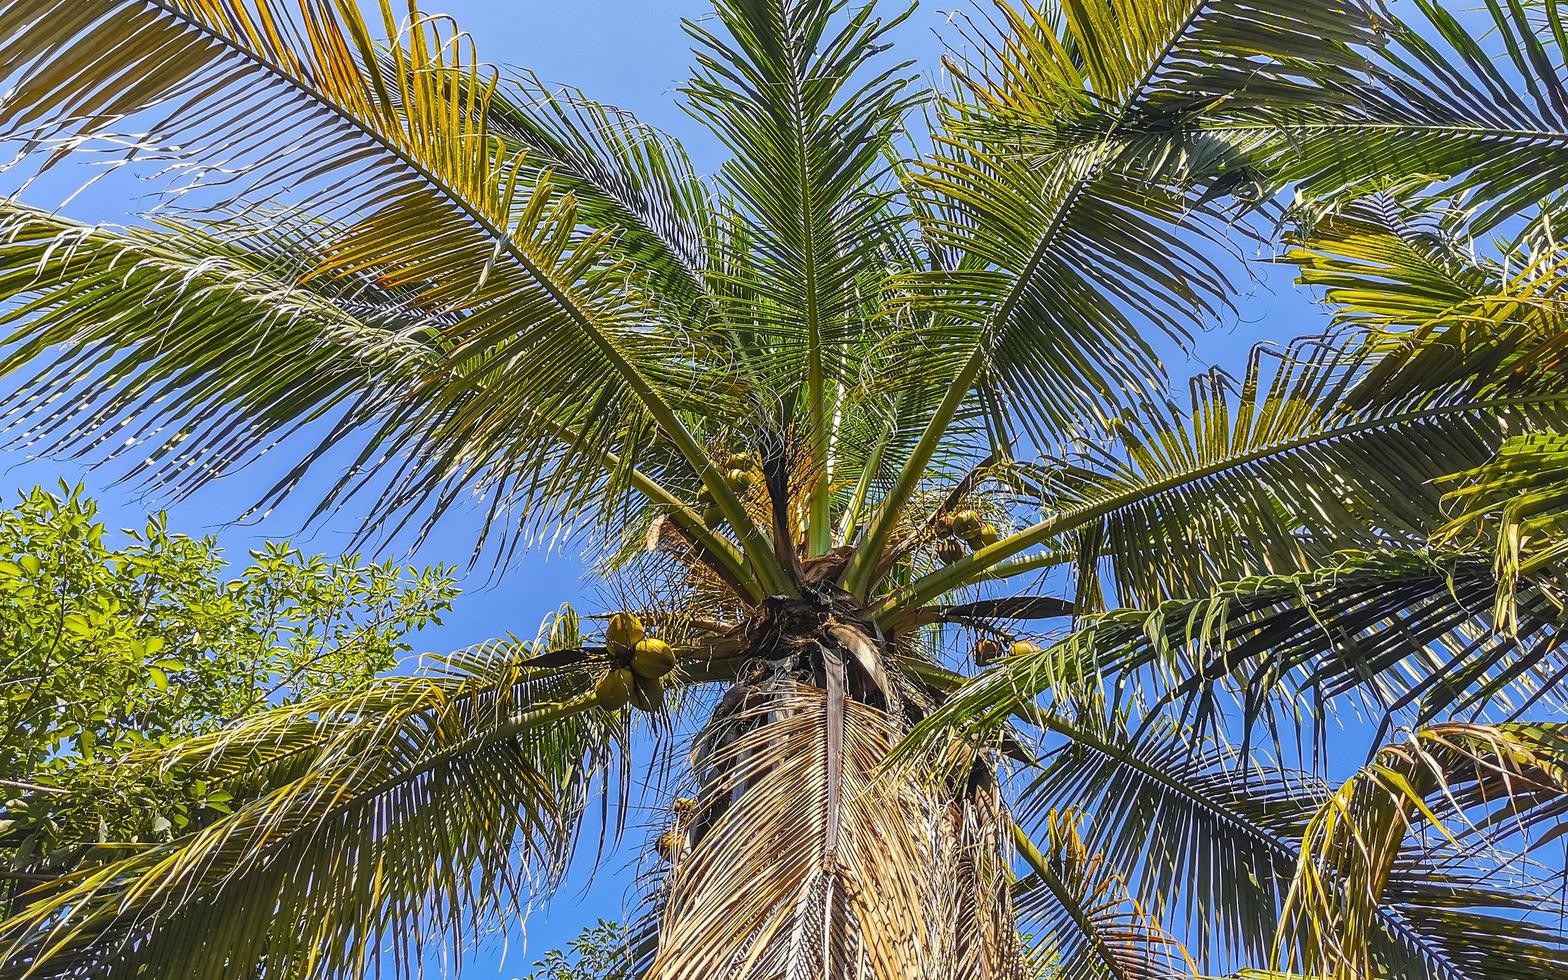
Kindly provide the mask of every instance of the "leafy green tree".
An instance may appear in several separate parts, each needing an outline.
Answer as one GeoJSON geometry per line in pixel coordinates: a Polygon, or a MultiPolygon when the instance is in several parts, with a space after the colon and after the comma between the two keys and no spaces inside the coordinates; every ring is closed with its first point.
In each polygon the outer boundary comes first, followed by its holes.
{"type": "Polygon", "coordinates": [[[600,919],[595,924],[586,927],[564,949],[550,950],[541,960],[534,962],[534,969],[522,980],[623,980],[627,979],[625,952],[627,932],[622,924],[600,919]]]}
{"type": "Polygon", "coordinates": [[[384,0],[371,20],[350,0],[0,0],[0,126],[28,175],[92,145],[157,168],[180,201],[130,228],[85,225],[10,201],[0,206],[0,279],[16,430],[33,446],[141,461],[153,486],[181,493],[259,457],[286,461],[264,507],[318,475],[323,509],[362,507],[370,533],[431,532],[454,507],[476,501],[491,556],[570,533],[602,559],[608,620],[555,616],[534,641],[509,638],[340,694],[322,693],[132,754],[113,771],[176,773],[232,794],[231,812],[141,849],[64,868],[36,883],[0,925],[0,970],[42,978],[354,977],[418,968],[421,945],[483,933],[557,885],[592,811],[606,846],[652,844],[639,881],[648,903],[626,940],[634,976],[1151,979],[1216,974],[1441,980],[1555,980],[1568,973],[1558,842],[1567,817],[1562,568],[1568,405],[1562,191],[1568,180],[1568,12],[1560,0],[1493,0],[1458,13],[1440,1],[1158,0],[1010,0],[958,17],[936,92],[889,49],[901,13],[832,0],[722,0],[698,23],[684,105],[730,152],[713,181],[697,176],[676,142],[612,108],[484,63],[451,21],[384,0]],[[1162,360],[1232,314],[1255,255],[1292,269],[1323,317],[1257,351],[1244,371],[1172,384],[1162,360]],[[649,819],[646,785],[670,803],[649,819]]]}
{"type": "Polygon", "coordinates": [[[121,764],[138,753],[216,730],[251,713],[321,695],[350,693],[393,666],[412,632],[438,621],[457,592],[449,571],[304,555],[288,544],[270,543],[251,553],[251,564],[232,572],[215,540],[170,533],[165,513],[153,514],[141,528],[109,533],[81,488],[61,485],[58,495],[36,487],[0,518],[0,624],[0,750],[1,848],[10,848],[14,865],[27,865],[52,852],[67,856],[76,845],[166,839],[188,829],[194,816],[229,813],[234,794],[203,779],[141,778],[121,764]]]}

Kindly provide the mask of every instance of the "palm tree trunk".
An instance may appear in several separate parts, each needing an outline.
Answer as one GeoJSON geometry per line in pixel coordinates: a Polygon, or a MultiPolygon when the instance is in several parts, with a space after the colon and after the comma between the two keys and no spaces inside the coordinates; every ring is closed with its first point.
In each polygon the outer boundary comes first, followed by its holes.
{"type": "Polygon", "coordinates": [[[958,785],[911,768],[884,769],[886,758],[908,727],[912,693],[892,688],[880,664],[891,644],[877,641],[844,592],[828,586],[803,599],[773,599],[749,628],[753,665],[721,700],[693,749],[693,770],[699,782],[698,807],[685,826],[686,844],[663,883],[661,933],[648,978],[724,977],[751,980],[826,980],[842,977],[895,980],[979,980],[1020,975],[996,782],[989,768],[979,764],[958,785]]]}

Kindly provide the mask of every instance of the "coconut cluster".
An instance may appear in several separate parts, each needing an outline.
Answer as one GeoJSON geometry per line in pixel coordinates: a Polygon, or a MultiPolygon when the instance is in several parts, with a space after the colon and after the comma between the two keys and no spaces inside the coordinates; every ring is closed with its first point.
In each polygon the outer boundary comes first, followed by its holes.
{"type": "MultiPolygon", "coordinates": [[[[761,485],[758,460],[751,453],[720,451],[713,454],[713,461],[723,472],[725,482],[737,497],[744,497],[761,485]]],[[[703,522],[711,528],[724,521],[722,511],[708,489],[704,487],[699,493],[697,499],[703,522]]]]}
{"type": "Polygon", "coordinates": [[[633,613],[619,612],[610,618],[606,631],[606,645],[612,665],[595,687],[599,704],[609,710],[619,710],[629,703],[638,709],[651,712],[663,708],[664,676],[673,670],[676,662],[673,651],[665,641],[647,636],[643,623],[633,613]]]}
{"type": "Polygon", "coordinates": [[[999,661],[1003,656],[1018,657],[1040,652],[1040,646],[1027,640],[1015,640],[1005,646],[996,639],[987,637],[979,640],[973,649],[973,658],[976,665],[982,667],[991,665],[999,661]]]}
{"type": "Polygon", "coordinates": [[[999,539],[999,532],[993,523],[984,520],[973,508],[940,514],[936,522],[937,536],[935,552],[938,559],[944,564],[951,564],[963,558],[967,553],[996,543],[999,539]]]}
{"type": "Polygon", "coordinates": [[[656,851],[663,860],[672,864],[678,862],[685,851],[689,840],[689,828],[697,810],[697,802],[689,798],[680,798],[675,801],[670,809],[676,821],[656,839],[656,851]]]}

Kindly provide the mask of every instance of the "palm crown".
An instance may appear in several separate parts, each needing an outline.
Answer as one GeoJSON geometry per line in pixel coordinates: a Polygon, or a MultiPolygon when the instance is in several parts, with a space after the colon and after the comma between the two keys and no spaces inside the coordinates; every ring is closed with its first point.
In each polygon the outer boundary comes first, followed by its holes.
{"type": "Polygon", "coordinates": [[[35,172],[88,145],[125,146],[124,163],[162,166],[182,195],[138,228],[87,226],[11,201],[0,207],[0,279],[19,441],[148,462],[149,480],[181,493],[262,455],[292,454],[265,507],[336,449],[324,509],[368,500],[372,533],[424,529],[477,492],[494,555],[548,528],[588,529],[627,613],[603,636],[564,612],[533,642],[499,641],[347,696],[291,706],[123,764],[128,779],[193,773],[231,787],[238,805],[177,836],[50,867],[0,921],[0,974],[43,977],[324,977],[418,968],[420,944],[481,929],[558,879],[587,809],[622,828],[632,773],[671,770],[675,796],[630,957],[646,977],[1164,977],[1252,968],[1331,977],[1550,978],[1568,969],[1546,850],[1565,816],[1560,502],[1568,477],[1559,195],[1568,167],[1564,12],[1556,1],[1499,0],[1467,20],[1420,0],[1406,21],[1361,0],[1014,0],[958,19],[941,93],[927,94],[885,48],[899,17],[835,0],[721,0],[699,26],[686,106],[731,152],[716,180],[699,179],[677,144],[619,111],[484,63],[449,20],[388,5],[368,20],[350,0],[0,0],[0,128],[35,172]],[[1243,376],[1199,375],[1185,404],[1168,396],[1159,354],[1230,311],[1247,250],[1271,243],[1333,314],[1328,331],[1254,354],[1243,376]],[[1368,766],[1334,786],[1325,750],[1336,709],[1365,720],[1368,766]]]}

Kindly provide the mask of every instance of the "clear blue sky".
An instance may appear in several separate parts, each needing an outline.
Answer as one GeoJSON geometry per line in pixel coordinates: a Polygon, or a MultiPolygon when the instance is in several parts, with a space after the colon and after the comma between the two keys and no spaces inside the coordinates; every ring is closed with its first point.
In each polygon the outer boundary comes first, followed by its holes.
{"type": "MultiPolygon", "coordinates": [[[[533,68],[544,80],[578,85],[594,98],[619,105],[685,139],[700,169],[711,172],[719,163],[718,148],[681,110],[674,89],[686,76],[691,55],[679,19],[706,15],[706,0],[427,0],[426,10],[450,12],[476,39],[485,60],[533,68]]],[[[592,609],[595,593],[568,547],[564,552],[531,554],[518,561],[495,582],[474,581],[444,628],[422,635],[420,648],[445,651],[510,631],[531,635],[542,616],[565,600],[592,609]]],[[[525,930],[514,926],[505,937],[511,948],[503,964],[499,941],[491,941],[465,968],[470,976],[508,978],[524,973],[535,955],[574,936],[580,924],[601,916],[619,918],[631,882],[625,859],[615,858],[589,886],[582,875],[568,884],[549,913],[538,913],[527,923],[527,954],[520,951],[525,930]]],[[[269,480],[265,468],[222,481],[171,509],[171,524],[189,533],[215,532],[236,557],[265,538],[298,537],[300,516],[285,511],[243,528],[230,524],[269,480]]],[[[16,489],[43,482],[84,480],[104,505],[110,527],[135,525],[146,511],[161,504],[69,462],[0,454],[0,491],[13,500],[16,489]]],[[[1199,341],[1202,357],[1234,368],[1248,341],[1265,326],[1272,337],[1283,338],[1312,329],[1303,304],[1291,302],[1286,324],[1274,318],[1262,323],[1272,304],[1265,293],[1249,306],[1248,325],[1199,341]]],[[[934,71],[940,46],[932,32],[941,29],[956,0],[928,1],[900,31],[900,53],[934,71]]],[[[469,552],[472,521],[452,521],[413,558],[422,561],[464,561],[469,552]]],[[[312,551],[336,552],[358,524],[350,512],[311,528],[301,544],[312,551]]],[[[66,213],[91,222],[119,220],[115,195],[86,196],[66,213]]],[[[43,188],[27,198],[34,204],[54,206],[43,188]]],[[[594,850],[591,832],[584,850],[594,850]]],[[[310,497],[309,484],[299,496],[310,497]]]]}

